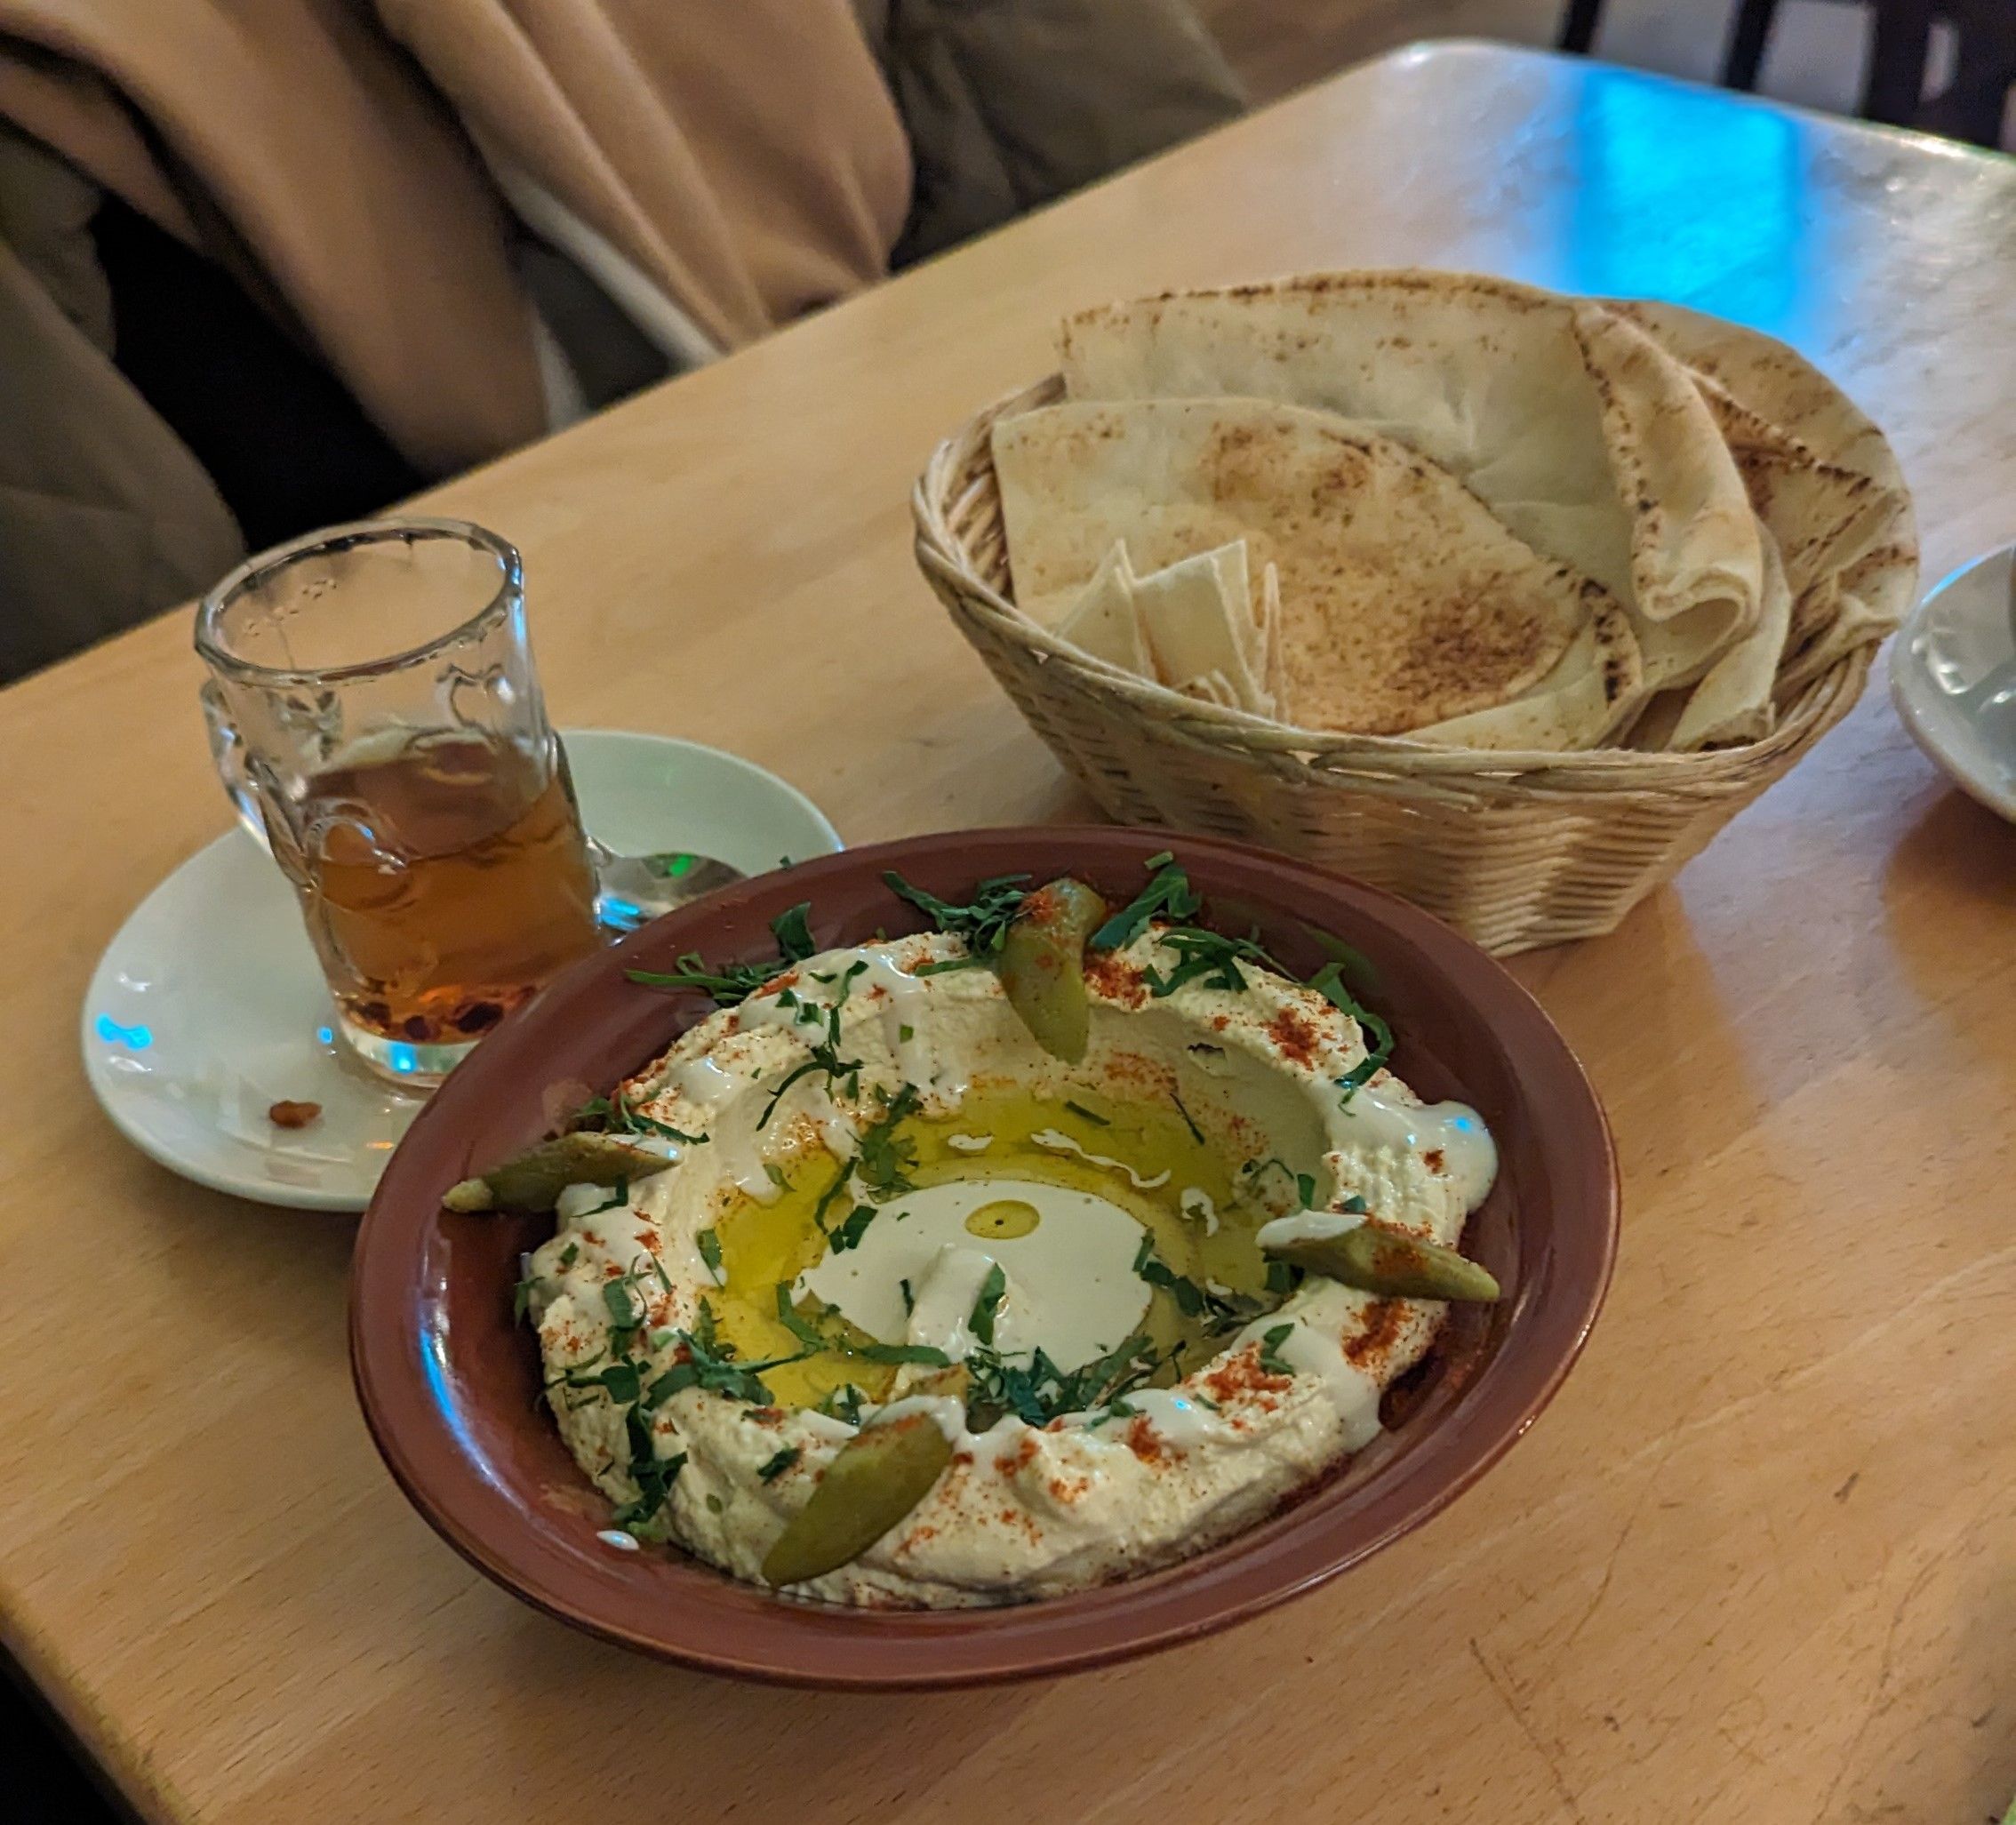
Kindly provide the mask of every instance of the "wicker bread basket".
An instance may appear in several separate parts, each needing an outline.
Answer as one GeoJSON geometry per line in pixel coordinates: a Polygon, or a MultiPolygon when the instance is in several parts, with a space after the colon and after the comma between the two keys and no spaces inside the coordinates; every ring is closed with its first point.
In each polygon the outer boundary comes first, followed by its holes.
{"type": "Polygon", "coordinates": [[[1032,725],[1110,817],[1252,840],[1399,892],[1500,955],[1612,931],[1638,900],[1671,876],[1734,815],[1785,773],[1851,708],[1863,688],[1877,643],[1857,644],[1780,702],[1774,729],[1748,746],[1685,754],[1616,750],[1509,753],[1439,748],[1399,739],[1303,731],[1198,700],[1089,656],[1022,615],[1014,605],[989,436],[995,420],[1060,399],[1063,382],[1054,376],[994,404],[937,448],[913,495],[918,564],[956,623],[1032,725]]]}

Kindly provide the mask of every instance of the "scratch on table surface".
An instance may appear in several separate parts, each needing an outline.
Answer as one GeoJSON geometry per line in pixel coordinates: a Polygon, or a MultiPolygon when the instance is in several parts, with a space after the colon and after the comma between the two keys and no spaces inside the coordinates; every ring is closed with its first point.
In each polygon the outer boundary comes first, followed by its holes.
{"type": "Polygon", "coordinates": [[[1935,1552],[1918,1571],[1893,1608],[1886,1629],[1874,1689],[1854,1733],[1839,1757],[1836,1773],[1814,1815],[1815,1825],[1824,1822],[1871,1726],[1891,1708],[1888,1688],[1894,1664],[1897,1640],[1903,1620],[1927,1583],[1943,1564],[1948,1552],[1935,1552]]]}
{"type": "Polygon", "coordinates": [[[1614,1542],[1606,1557],[1597,1583],[1586,1607],[1569,1630],[1549,1663],[1551,1669],[1567,1653],[1602,1605],[1612,1583],[1620,1557],[1643,1516],[1668,1462],[1678,1448],[1684,1430],[1677,1427],[1668,1437],[1656,1462],[1652,1464],[1614,1542]]]}
{"type": "Polygon", "coordinates": [[[1833,1493],[1835,1501],[1844,1503],[1859,1480],[1861,1473],[1858,1469],[1852,1472],[1843,1483],[1833,1493]]]}
{"type": "Polygon", "coordinates": [[[1517,1728],[1547,1768],[1556,1789],[1570,1816],[1580,1825],[1588,1825],[1588,1819],[1563,1773],[1557,1761],[1561,1745],[1556,1741],[1550,1749],[1531,1725],[1509,1688],[1508,1684],[1491,1664],[1476,1637],[1469,1637],[1468,1648],[1490,1685],[1505,1707],[1517,1728]]]}

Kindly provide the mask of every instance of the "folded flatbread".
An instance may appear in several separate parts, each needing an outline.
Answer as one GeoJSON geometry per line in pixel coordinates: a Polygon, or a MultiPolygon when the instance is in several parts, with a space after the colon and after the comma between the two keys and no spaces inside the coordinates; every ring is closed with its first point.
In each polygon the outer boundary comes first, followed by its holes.
{"type": "MultiPolygon", "coordinates": [[[[1729,452],[1688,372],[1641,329],[1603,308],[1499,280],[1466,275],[1403,270],[1329,275],[1103,307],[1066,319],[1060,340],[1068,396],[1074,401],[1244,395],[1326,409],[1410,447],[1460,480],[1533,549],[1598,581],[1629,612],[1648,686],[1667,689],[1700,678],[1757,620],[1764,566],[1754,516],[1729,452]]],[[[1298,591],[1284,566],[1283,597],[1292,617],[1298,591]]]]}
{"type": "Polygon", "coordinates": [[[1146,676],[1153,676],[1153,664],[1134,603],[1134,582],[1130,556],[1124,541],[1116,541],[1091,580],[1068,607],[1055,628],[1059,636],[1099,660],[1146,676]]]}
{"type": "Polygon", "coordinates": [[[1282,718],[1302,727],[1392,734],[1508,702],[1546,677],[1610,597],[1598,583],[1533,552],[1445,470],[1401,444],[1327,414],[1253,398],[1158,398],[1069,404],[1035,410],[996,422],[992,443],[1017,603],[1048,626],[1092,580],[1116,540],[1124,540],[1138,570],[1157,569],[1244,539],[1248,573],[1276,568],[1282,718]]]}
{"type": "Polygon", "coordinates": [[[1676,305],[1613,300],[1607,308],[1636,324],[1692,369],[1745,478],[1756,511],[1780,544],[1792,604],[1790,624],[1775,688],[1781,705],[1854,647],[1879,641],[1893,629],[1916,597],[1919,553],[1910,496],[1896,456],[1876,426],[1824,373],[1788,346],[1756,332],[1676,305]]]}
{"type": "Polygon", "coordinates": [[[1154,676],[1180,690],[1200,678],[1216,679],[1228,695],[1230,706],[1265,715],[1275,714],[1275,703],[1261,681],[1265,669],[1255,671],[1259,634],[1253,610],[1245,541],[1242,540],[1172,563],[1134,581],[1134,604],[1154,665],[1154,676]]]}
{"type": "Polygon", "coordinates": [[[1765,562],[1764,604],[1756,626],[1718,660],[1710,672],[1688,691],[1665,747],[1675,752],[1761,740],[1772,727],[1774,687],[1790,625],[1792,599],[1776,540],[1767,529],[1763,534],[1765,562]]]}
{"type": "Polygon", "coordinates": [[[1124,540],[1115,541],[1089,584],[1069,604],[1056,628],[1058,635],[1092,656],[1205,700],[1265,716],[1276,715],[1271,613],[1278,594],[1256,596],[1249,582],[1245,541],[1242,540],[1137,577],[1124,540]]]}

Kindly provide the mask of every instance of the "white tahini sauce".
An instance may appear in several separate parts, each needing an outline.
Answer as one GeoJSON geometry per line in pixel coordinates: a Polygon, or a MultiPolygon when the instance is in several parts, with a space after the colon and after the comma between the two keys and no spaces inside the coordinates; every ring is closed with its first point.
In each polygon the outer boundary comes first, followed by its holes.
{"type": "Polygon", "coordinates": [[[1213,1200],[1201,1188],[1185,1187],[1179,1193],[1179,1205],[1184,1216],[1204,1223],[1206,1237],[1218,1233],[1220,1221],[1213,1200]]]}
{"type": "Polygon", "coordinates": [[[947,1239],[910,1278],[915,1303],[901,1332],[908,1342],[938,1349],[956,1362],[968,1356],[976,1339],[971,1327],[974,1310],[987,1281],[998,1263],[987,1251],[947,1239]]]}
{"type": "Polygon", "coordinates": [[[786,990],[753,996],[742,1004],[741,1026],[747,1031],[772,1026],[823,1030],[827,1011],[844,998],[850,1009],[858,1002],[874,1002],[879,1009],[884,1040],[904,1080],[956,1101],[965,1091],[964,1075],[934,1046],[928,981],[900,968],[885,947],[872,945],[831,950],[796,970],[786,990]]]}
{"type": "Polygon", "coordinates": [[[1153,1190],[1168,1183],[1172,1174],[1166,1169],[1152,1177],[1145,1177],[1126,1162],[1091,1152],[1069,1134],[1056,1129],[1041,1129],[1030,1134],[1031,1143],[1050,1151],[1076,1155],[1093,1165],[1119,1172],[1139,1190],[1153,1190]]]}
{"type": "Polygon", "coordinates": [[[1271,1220],[1257,1231],[1254,1239],[1262,1251],[1297,1242],[1327,1240],[1348,1233],[1363,1225],[1365,1220],[1363,1214],[1325,1210],[1305,1210],[1271,1220]]]}
{"type": "Polygon", "coordinates": [[[1452,1181],[1467,1209],[1475,1209],[1487,1194],[1498,1171],[1495,1142],[1477,1112],[1465,1104],[1452,1101],[1417,1106],[1371,1085],[1357,1088],[1343,1104],[1343,1130],[1356,1144],[1442,1156],[1441,1170],[1452,1181]]]}
{"type": "Polygon", "coordinates": [[[801,1277],[796,1289],[838,1307],[845,1317],[876,1338],[926,1343],[958,1358],[972,1344],[966,1325],[989,1267],[998,1261],[1007,1277],[1008,1293],[996,1317],[995,1348],[1007,1354],[1042,1347],[1061,1368],[1073,1369],[1126,1339],[1147,1309],[1149,1289],[1132,1269],[1143,1231],[1136,1219],[1118,1205],[1092,1194],[1036,1181],[1004,1178],[957,1181],[906,1194],[883,1205],[854,1249],[828,1254],[801,1277]],[[980,1208],[1004,1199],[1027,1204],[1039,1213],[1036,1227],[1021,1237],[977,1235],[966,1228],[966,1218],[980,1208]],[[906,1312],[900,1282],[909,1280],[916,1309],[906,1312]]]}

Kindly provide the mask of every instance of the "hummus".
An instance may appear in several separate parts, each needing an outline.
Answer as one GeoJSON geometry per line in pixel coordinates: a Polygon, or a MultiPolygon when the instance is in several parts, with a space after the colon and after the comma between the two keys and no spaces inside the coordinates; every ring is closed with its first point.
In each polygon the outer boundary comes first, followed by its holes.
{"type": "Polygon", "coordinates": [[[617,1505],[615,1542],[668,1537],[737,1577],[756,1580],[765,1554],[862,1420],[920,1403],[952,1442],[951,1462],[919,1505],[851,1564],[788,1589],[805,1597],[878,1606],[972,1606],[1044,1597],[1169,1564],[1244,1529],[1377,1435],[1381,1392],[1428,1349],[1446,1309],[1438,1301],[1378,1297],[1267,1261],[1260,1242],[1340,1234],[1365,1219],[1453,1247],[1497,1169],[1492,1141],[1474,1110],[1422,1101],[1384,1069],[1352,1085],[1368,1053],[1359,1022],[1317,992],[1249,962],[1236,990],[1199,975],[1167,987],[1180,957],[1155,925],[1089,964],[1090,1047],[1073,1065],[1038,1049],[997,981],[957,937],[932,933],[810,957],[696,1026],[619,1094],[643,1145],[671,1156],[671,1166],[627,1188],[569,1187],[554,1237],[529,1257],[526,1286],[557,1422],[582,1469],[617,1505]],[[906,1392],[949,1360],[974,1375],[967,1399],[906,1392]]]}

